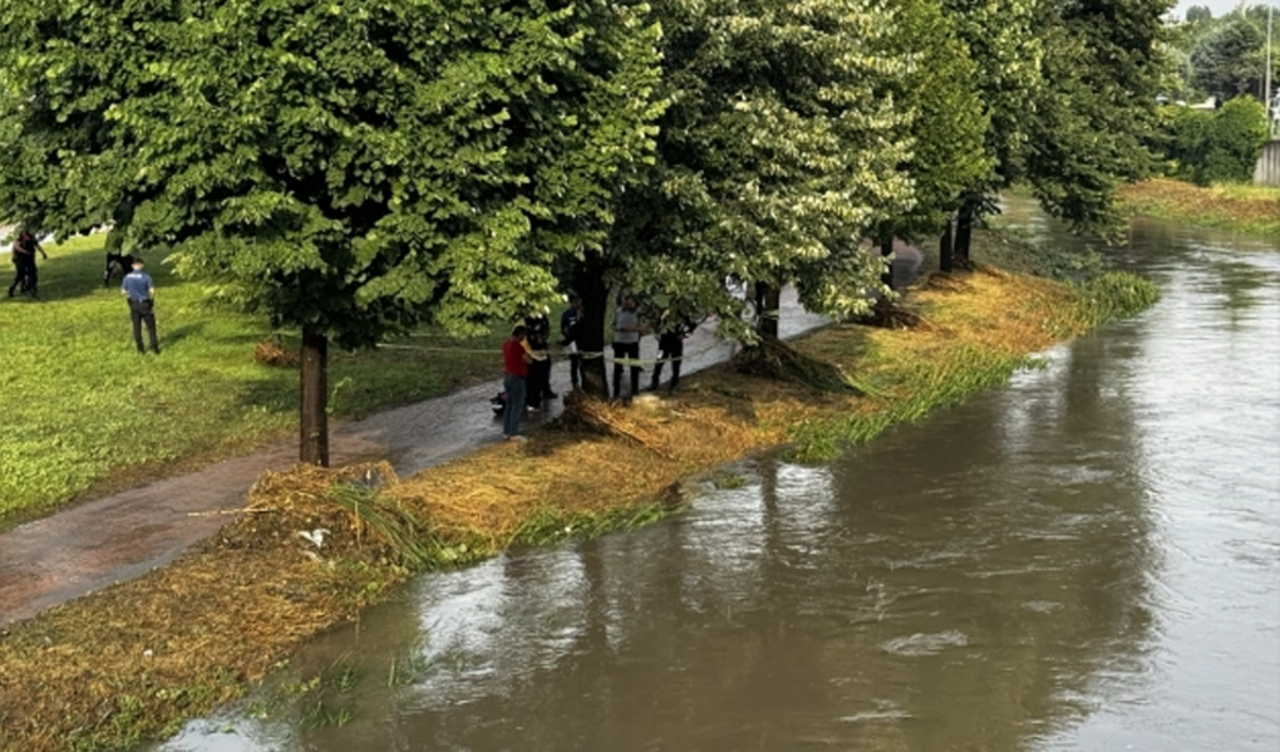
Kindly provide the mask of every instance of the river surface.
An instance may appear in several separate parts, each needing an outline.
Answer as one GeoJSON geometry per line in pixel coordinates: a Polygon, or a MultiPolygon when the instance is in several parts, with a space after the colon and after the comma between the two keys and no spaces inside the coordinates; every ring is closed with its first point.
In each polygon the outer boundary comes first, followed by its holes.
{"type": "MultiPolygon", "coordinates": [[[[1165,297],[1151,311],[1045,353],[1046,365],[915,427],[901,429],[826,466],[803,468],[766,456],[734,468],[738,482],[700,485],[691,511],[650,528],[571,546],[504,556],[471,569],[419,578],[400,599],[309,645],[289,670],[299,678],[324,673],[327,689],[301,693],[288,710],[247,705],[195,723],[156,750],[205,752],[498,751],[1027,750],[1277,751],[1280,747],[1280,248],[1221,234],[1144,221],[1135,226],[1124,262],[1159,282],[1165,297]]],[[[1031,213],[1013,211],[1010,220],[1044,236],[1057,231],[1031,213]]]]}

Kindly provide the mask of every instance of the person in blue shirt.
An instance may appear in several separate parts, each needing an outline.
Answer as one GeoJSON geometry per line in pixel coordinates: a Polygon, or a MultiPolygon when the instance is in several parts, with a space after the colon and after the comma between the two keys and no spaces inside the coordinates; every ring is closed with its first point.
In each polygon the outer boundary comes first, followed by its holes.
{"type": "Polygon", "coordinates": [[[134,340],[139,354],[145,353],[141,331],[142,323],[146,324],[149,336],[151,353],[159,354],[154,313],[154,285],[150,276],[143,271],[144,261],[140,258],[133,258],[132,271],[123,278],[121,292],[127,299],[131,315],[134,340]]]}

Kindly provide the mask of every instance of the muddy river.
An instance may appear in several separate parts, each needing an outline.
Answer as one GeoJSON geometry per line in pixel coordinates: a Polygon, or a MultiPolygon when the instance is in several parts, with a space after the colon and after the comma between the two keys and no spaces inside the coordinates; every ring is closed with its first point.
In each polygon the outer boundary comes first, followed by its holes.
{"type": "MultiPolygon", "coordinates": [[[[953,750],[1211,750],[1218,752],[1280,749],[1280,248],[1222,234],[1145,221],[1134,228],[1126,262],[1159,282],[1165,297],[1146,314],[1045,353],[1044,366],[916,427],[904,428],[825,467],[800,467],[767,456],[728,470],[717,484],[699,483],[691,511],[660,525],[583,544],[502,557],[472,569],[420,578],[398,600],[309,646],[287,671],[291,677],[325,676],[323,688],[279,687],[288,707],[260,699],[191,725],[158,752],[540,751],[953,750]]],[[[1043,235],[1057,232],[1033,215],[1014,211],[1009,219],[1043,235]]]]}

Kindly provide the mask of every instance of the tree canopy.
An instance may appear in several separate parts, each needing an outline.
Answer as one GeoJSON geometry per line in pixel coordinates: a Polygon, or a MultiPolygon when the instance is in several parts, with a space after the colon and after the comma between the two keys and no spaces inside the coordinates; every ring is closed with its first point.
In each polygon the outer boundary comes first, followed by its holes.
{"type": "Polygon", "coordinates": [[[583,0],[555,3],[494,3],[478,0],[364,2],[360,0],[184,0],[143,4],[119,0],[26,0],[5,3],[2,24],[5,103],[0,145],[20,157],[0,169],[0,201],[11,216],[30,226],[69,235],[115,219],[126,249],[175,248],[180,271],[224,282],[277,323],[347,347],[368,346],[429,316],[459,334],[558,298],[558,284],[550,269],[556,256],[600,246],[611,222],[611,199],[620,177],[652,151],[658,32],[640,5],[583,0]]]}
{"type": "Polygon", "coordinates": [[[958,211],[963,227],[991,206],[994,191],[1027,179],[1048,209],[1085,227],[1107,222],[1115,184],[1144,173],[1162,57],[1160,19],[1168,0],[903,0],[651,0],[378,0],[0,0],[0,211],[0,219],[67,236],[111,224],[112,242],[127,250],[171,249],[181,272],[215,281],[218,290],[303,335],[303,455],[322,461],[326,347],[361,348],[429,319],[465,335],[548,308],[569,288],[584,295],[583,349],[602,351],[609,290],[622,286],[672,307],[719,315],[723,335],[748,340],[756,336],[743,313],[771,308],[766,292],[796,282],[806,307],[840,317],[860,314],[881,285],[882,260],[861,246],[867,236],[929,236],[958,211]],[[729,286],[757,286],[766,297],[744,302],[729,286]]]}
{"type": "Polygon", "coordinates": [[[1254,21],[1233,14],[1207,34],[1191,52],[1193,83],[1208,94],[1223,102],[1241,94],[1260,94],[1260,82],[1263,77],[1263,46],[1266,39],[1254,21]]]}

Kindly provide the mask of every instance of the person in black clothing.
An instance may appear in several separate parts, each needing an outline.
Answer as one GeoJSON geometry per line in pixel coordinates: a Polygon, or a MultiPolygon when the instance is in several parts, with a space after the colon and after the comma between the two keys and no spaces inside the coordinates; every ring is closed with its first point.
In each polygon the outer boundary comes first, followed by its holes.
{"type": "Polygon", "coordinates": [[[40,253],[46,261],[49,257],[32,233],[24,230],[12,246],[12,261],[15,267],[15,278],[8,290],[9,297],[13,297],[16,289],[31,297],[37,297],[37,281],[36,252],[40,253]]]}
{"type": "Polygon", "coordinates": [[[581,300],[577,294],[570,296],[569,301],[570,307],[562,313],[560,323],[561,340],[560,345],[569,349],[570,374],[572,387],[576,389],[580,387],[582,355],[579,351],[578,335],[578,326],[582,319],[581,300]]]}
{"type": "Polygon", "coordinates": [[[532,352],[533,359],[529,366],[527,404],[531,410],[541,410],[543,399],[554,399],[559,396],[552,391],[550,384],[551,361],[548,350],[551,331],[550,320],[544,315],[526,317],[527,341],[532,352]]]}
{"type": "Polygon", "coordinates": [[[671,361],[672,376],[668,389],[673,392],[678,386],[684,352],[684,340],[697,328],[697,324],[686,317],[680,316],[674,318],[660,333],[658,339],[659,356],[654,368],[651,384],[651,390],[658,390],[664,363],[671,361]]]}

